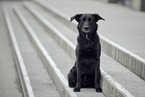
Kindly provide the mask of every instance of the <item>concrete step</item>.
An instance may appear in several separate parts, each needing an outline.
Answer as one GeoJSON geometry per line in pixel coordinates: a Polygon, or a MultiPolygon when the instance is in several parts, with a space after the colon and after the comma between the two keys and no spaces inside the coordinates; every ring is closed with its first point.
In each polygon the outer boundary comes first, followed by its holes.
{"type": "MultiPolygon", "coordinates": [[[[115,60],[120,63],[124,66],[129,69],[137,75],[143,79],[145,79],[145,59],[143,59],[143,58],[139,56],[134,53],[131,52],[135,50],[132,50],[130,51],[111,41],[105,37],[104,38],[101,34],[100,36],[102,47],[103,52],[105,53],[111,57],[115,60]]],[[[66,14],[63,13],[59,10],[51,6],[49,2],[45,1],[47,2],[41,2],[43,1],[36,0],[35,3],[36,3],[46,10],[49,11],[52,15],[53,13],[53,17],[57,17],[55,18],[61,21],[74,31],[77,32],[76,27],[77,23],[70,23],[69,20],[71,18],[66,15],[67,14],[70,12],[66,12],[66,14]]],[[[70,3],[74,4],[78,2],[69,1],[71,2],[65,2],[69,5],[70,3]]],[[[72,9],[76,10],[78,8],[76,7],[75,9],[75,7],[72,9]]],[[[88,2],[90,4],[94,5],[93,4],[92,2],[88,2]]],[[[103,4],[99,2],[98,5],[103,4]]],[[[53,4],[52,2],[51,0],[51,4],[53,4]]],[[[85,3],[84,4],[88,3],[87,2],[85,3]]],[[[107,5],[106,5],[107,7],[109,6],[107,5]]],[[[61,9],[63,9],[62,6],[61,9]]],[[[141,14],[140,14],[141,16],[143,15],[141,14]]],[[[142,48],[144,47],[139,47],[142,48]]],[[[78,3],[80,3],[79,1],[78,3]]],[[[120,44],[122,44],[121,42],[120,44]]],[[[132,46],[131,48],[133,48],[132,46]]],[[[140,49],[139,51],[141,51],[140,49]]],[[[72,8],[72,5],[71,6],[72,8]]],[[[112,34],[111,35],[112,37],[112,34]]],[[[136,34],[135,35],[136,37],[136,34]]]]}
{"type": "MultiPolygon", "coordinates": [[[[19,9],[18,7],[16,10],[15,8],[15,11],[18,16],[18,17],[21,21],[27,31],[27,33],[32,42],[35,47],[35,48],[43,63],[53,82],[53,83],[58,91],[61,97],[69,97],[69,96],[73,97],[77,96],[72,92],[71,92],[69,88],[68,88],[66,83],[68,82],[66,80],[60,71],[57,67],[53,60],[52,59],[49,54],[40,41],[36,35],[34,31],[35,30],[31,28],[35,26],[35,29],[39,30],[37,32],[39,31],[39,33],[43,33],[44,30],[40,28],[42,27],[37,26],[39,27],[36,27],[37,24],[32,24],[30,27],[30,25],[19,9]]],[[[43,39],[44,42],[48,42],[45,40],[45,36],[43,39]]],[[[50,45],[47,44],[47,47],[48,45],[50,49],[50,45]]],[[[23,12],[25,12],[24,9],[23,12]]],[[[31,18],[32,19],[30,16],[29,19],[31,18]]],[[[33,23],[32,20],[31,22],[33,23]]]]}
{"type": "Polygon", "coordinates": [[[1,2],[0,3],[0,22],[1,20],[0,27],[1,31],[0,32],[0,96],[3,97],[23,97],[23,95],[22,91],[21,86],[17,72],[16,65],[16,64],[13,58],[13,53],[12,55],[13,51],[12,53],[11,48],[9,41],[9,37],[7,31],[8,31],[6,26],[5,26],[6,24],[2,9],[1,2]]]}
{"type": "Polygon", "coordinates": [[[7,18],[6,18],[9,29],[10,36],[14,38],[12,40],[14,39],[16,44],[15,45],[12,41],[12,45],[14,45],[14,49],[12,49],[16,52],[18,51],[19,53],[18,55],[16,54],[16,57],[20,63],[18,63],[21,70],[19,71],[22,72],[22,79],[24,83],[25,90],[27,95],[24,95],[24,97],[48,97],[46,96],[53,97],[59,97],[59,95],[50,78],[39,57],[38,57],[37,53],[31,43],[27,35],[26,36],[26,31],[20,21],[16,15],[11,8],[9,11],[5,10],[5,11],[7,18]],[[17,48],[15,48],[15,46],[17,43],[17,48]],[[12,33],[14,34],[11,34],[12,33]]]}
{"type": "Polygon", "coordinates": [[[27,72],[22,56],[20,52],[19,46],[18,45],[15,34],[14,35],[14,30],[12,26],[10,18],[8,14],[8,10],[6,9],[4,9],[4,14],[6,22],[7,25],[10,38],[10,43],[12,47],[13,57],[14,55],[14,60],[16,64],[17,72],[18,70],[19,79],[21,84],[23,95],[25,97],[27,96],[34,97],[33,91],[30,83],[30,79],[27,72]]]}
{"type": "MultiPolygon", "coordinates": [[[[76,37],[74,36],[77,36],[76,33],[71,33],[71,35],[68,35],[68,32],[72,32],[73,31],[72,29],[68,29],[67,26],[62,23],[62,21],[56,21],[56,18],[54,16],[50,16],[50,15],[47,10],[42,9],[41,11],[39,6],[31,4],[31,6],[28,4],[25,5],[25,7],[37,18],[33,18],[36,20],[40,20],[39,21],[45,28],[50,33],[52,30],[51,37],[52,35],[61,46],[62,44],[62,48],[64,48],[74,60],[74,53],[71,52],[74,52],[76,37]],[[39,9],[39,13],[34,9],[39,9]],[[68,39],[72,39],[71,41],[68,39]],[[32,6],[34,7],[31,7],[32,6]],[[47,18],[48,17],[50,18],[47,18]],[[68,38],[65,38],[66,37],[68,38]]],[[[141,79],[129,70],[106,55],[107,54],[102,53],[101,64],[102,70],[102,79],[106,76],[104,75],[103,74],[104,70],[110,75],[118,82],[124,87],[132,94],[137,97],[145,96],[142,94],[145,88],[144,84],[144,80],[141,79]],[[136,89],[138,89],[141,91],[136,91],[136,89]],[[109,65],[104,65],[107,64],[109,65]]],[[[107,86],[103,87],[104,91],[103,93],[107,96],[112,94],[109,92],[108,91],[110,86],[106,87],[107,86]],[[104,89],[107,88],[108,90],[104,89]]],[[[116,94],[113,94],[116,96],[118,92],[119,91],[118,87],[113,87],[112,92],[114,88],[114,93],[116,93],[116,94]],[[117,93],[115,92],[117,91],[117,93]]],[[[107,80],[108,83],[106,84],[111,83],[110,79],[109,81],[107,80]]],[[[102,87],[104,84],[102,80],[102,82],[102,87]]],[[[125,88],[124,90],[126,91],[125,88]]],[[[126,94],[129,92],[125,93],[126,94]]]]}

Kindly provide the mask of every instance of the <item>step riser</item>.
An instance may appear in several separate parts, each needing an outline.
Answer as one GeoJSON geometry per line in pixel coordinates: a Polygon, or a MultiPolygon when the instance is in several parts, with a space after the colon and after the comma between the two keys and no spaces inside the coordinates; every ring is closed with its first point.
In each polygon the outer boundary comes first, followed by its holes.
{"type": "Polygon", "coordinates": [[[44,65],[51,78],[59,93],[61,97],[77,97],[72,91],[70,88],[68,88],[66,79],[64,77],[60,71],[57,67],[53,60],[52,59],[49,55],[46,50],[38,39],[34,32],[33,31],[30,26],[25,19],[21,13],[18,9],[15,9],[15,11],[18,16],[18,17],[21,21],[25,28],[26,28],[28,36],[29,36],[29,38],[33,44],[44,65]]]}
{"type": "MultiPolygon", "coordinates": [[[[25,7],[38,19],[41,24],[45,26],[45,27],[49,33],[50,34],[51,32],[52,37],[54,37],[59,44],[67,51],[72,52],[68,54],[74,58],[75,57],[74,52],[75,54],[74,50],[75,52],[75,46],[71,44],[70,45],[70,40],[69,42],[64,40],[69,40],[65,38],[66,39],[62,39],[66,36],[61,37],[63,36],[60,36],[61,34],[62,33],[57,30],[56,29],[56,28],[52,26],[54,25],[50,25],[52,24],[46,21],[48,20],[45,20],[42,16],[38,15],[38,13],[31,8],[28,4],[25,4],[25,7]]],[[[130,93],[119,84],[115,81],[114,80],[114,79],[105,72],[103,71],[105,70],[101,70],[102,76],[102,83],[103,93],[108,97],[110,96],[111,97],[114,96],[115,97],[119,97],[119,96],[123,97],[127,96],[128,97],[133,97],[130,93]],[[111,95],[113,96],[111,96],[110,95],[111,95]]]]}
{"type": "MultiPolygon", "coordinates": [[[[122,47],[118,45],[104,37],[100,35],[101,44],[102,48],[102,51],[120,63],[129,69],[141,78],[145,80],[145,60],[142,58],[122,47]]],[[[56,9],[55,9],[49,5],[49,6],[45,4],[44,3],[39,1],[35,1],[36,3],[47,10],[52,14],[59,20],[63,21],[65,25],[66,24],[69,27],[76,32],[77,32],[76,27],[77,24],[75,23],[70,23],[69,21],[69,17],[65,15],[56,9]]]]}

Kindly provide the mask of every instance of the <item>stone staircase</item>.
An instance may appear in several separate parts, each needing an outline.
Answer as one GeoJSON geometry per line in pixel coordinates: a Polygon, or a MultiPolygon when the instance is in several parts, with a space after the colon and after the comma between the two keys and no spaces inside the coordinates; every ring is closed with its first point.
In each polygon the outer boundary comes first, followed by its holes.
{"type": "Polygon", "coordinates": [[[145,93],[145,80],[144,82],[145,76],[145,72],[143,68],[145,68],[144,64],[145,62],[139,57],[116,44],[102,36],[100,36],[101,40],[102,47],[101,64],[101,86],[104,92],[100,93],[95,92],[95,89],[89,88],[85,88],[81,89],[81,92],[77,93],[73,92],[73,89],[68,87],[67,76],[69,71],[73,65],[75,60],[75,50],[76,40],[77,36],[76,23],[69,23],[69,17],[57,9],[53,8],[49,3],[45,1],[40,0],[38,1],[30,1],[18,3],[12,8],[8,8],[4,7],[3,10],[8,30],[11,45],[13,54],[14,54],[15,62],[18,66],[17,67],[20,73],[18,73],[21,80],[21,84],[23,88],[23,94],[27,97],[72,97],[144,97],[145,93]]]}

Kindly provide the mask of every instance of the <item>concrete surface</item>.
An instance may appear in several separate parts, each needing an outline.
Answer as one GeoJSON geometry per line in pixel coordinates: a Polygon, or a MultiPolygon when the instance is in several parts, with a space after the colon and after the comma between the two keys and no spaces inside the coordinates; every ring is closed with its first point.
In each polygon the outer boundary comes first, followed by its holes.
{"type": "MultiPolygon", "coordinates": [[[[21,3],[19,2],[2,2],[2,6],[3,8],[7,8],[9,11],[10,20],[12,21],[11,24],[14,30],[15,36],[16,34],[16,39],[18,43],[24,62],[26,66],[26,70],[28,71],[28,74],[30,77],[31,84],[34,92],[35,97],[60,97],[49,76],[46,70],[40,60],[38,56],[26,35],[26,31],[23,27],[18,19],[18,18],[13,11],[12,7],[15,5],[19,5],[20,7],[21,3]]],[[[5,56],[0,56],[2,61],[1,67],[0,69],[2,69],[1,72],[2,72],[0,78],[0,96],[5,97],[23,97],[20,83],[18,78],[17,75],[15,64],[11,58],[13,59],[13,56],[9,54],[11,54],[10,45],[8,41],[11,41],[8,36],[6,36],[8,33],[8,30],[5,31],[7,31],[5,34],[3,33],[5,30],[1,30],[4,31],[1,33],[0,33],[2,38],[0,38],[2,41],[0,42],[4,43],[1,50],[0,51],[5,56]],[[5,57],[5,61],[4,59],[5,57]],[[14,65],[11,65],[12,64],[14,65]]],[[[6,28],[5,19],[4,17],[0,18],[4,20],[1,21],[5,24],[1,24],[2,29],[4,29],[6,28]]],[[[29,92],[30,86],[29,86],[27,91],[28,92],[29,92]]],[[[0,13],[1,17],[4,14],[0,13]]],[[[1,8],[1,10],[0,12],[3,10],[1,8]]],[[[29,95],[29,97],[33,97],[31,96],[29,95]]],[[[26,76],[25,74],[24,76],[26,76]]]]}
{"type": "Polygon", "coordinates": [[[0,26],[0,96],[3,97],[23,97],[23,96],[22,92],[21,87],[17,73],[16,67],[13,57],[9,41],[8,32],[2,10],[2,4],[0,1],[0,23],[1,21],[0,26]]]}
{"type": "MultiPolygon", "coordinates": [[[[43,46],[35,34],[35,33],[28,22],[27,21],[23,15],[19,9],[18,11],[18,7],[15,11],[18,16],[24,25],[25,29],[27,29],[27,32],[29,33],[27,33],[35,48],[42,61],[45,68],[49,74],[53,83],[55,86],[61,97],[76,97],[75,92],[74,94],[71,90],[70,92],[70,88],[68,88],[66,79],[64,77],[60,71],[55,64],[55,63],[52,59],[50,55],[49,57],[49,52],[48,54],[46,50],[43,46]]],[[[43,30],[41,30],[40,33],[43,33],[43,30]]],[[[35,26],[36,28],[36,24],[32,24],[35,26]]],[[[37,27],[38,29],[41,27],[37,27]]],[[[29,13],[25,14],[28,15],[28,14],[29,13]]],[[[25,12],[24,9],[23,11],[25,12]]],[[[50,46],[49,44],[48,46],[50,46]]],[[[52,95],[51,93],[50,95],[52,95]]]]}
{"type": "Polygon", "coordinates": [[[21,23],[18,19],[17,17],[11,9],[9,13],[9,14],[11,17],[12,24],[15,32],[17,41],[23,58],[24,62],[26,66],[27,71],[30,78],[30,83],[31,81],[32,88],[34,92],[35,97],[48,97],[46,96],[53,97],[59,97],[59,95],[50,78],[47,72],[46,71],[46,70],[41,62],[41,61],[38,56],[28,38],[26,35],[26,31],[21,24],[21,23]]]}

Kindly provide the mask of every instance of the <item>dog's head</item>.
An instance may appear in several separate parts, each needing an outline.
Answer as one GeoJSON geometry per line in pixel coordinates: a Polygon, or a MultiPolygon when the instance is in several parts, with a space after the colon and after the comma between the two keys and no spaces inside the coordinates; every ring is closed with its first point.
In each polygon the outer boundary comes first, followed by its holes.
{"type": "Polygon", "coordinates": [[[70,22],[74,20],[75,19],[78,23],[78,28],[79,32],[85,32],[83,33],[87,34],[91,33],[96,32],[98,26],[97,23],[99,20],[106,20],[104,19],[100,16],[97,14],[76,14],[75,16],[71,17],[70,22]]]}

